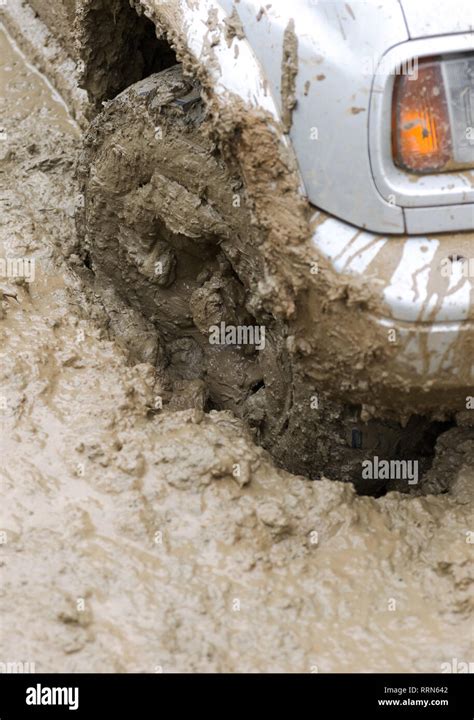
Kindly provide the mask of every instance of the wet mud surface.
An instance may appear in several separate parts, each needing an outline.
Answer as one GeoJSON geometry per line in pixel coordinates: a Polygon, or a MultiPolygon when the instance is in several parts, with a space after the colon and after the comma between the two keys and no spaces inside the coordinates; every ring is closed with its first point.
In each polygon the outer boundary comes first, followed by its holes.
{"type": "Polygon", "coordinates": [[[182,390],[168,389],[159,364],[143,356],[130,363],[129,342],[142,321],[132,313],[111,319],[100,297],[75,270],[77,190],[73,169],[79,148],[79,133],[42,79],[29,69],[1,32],[1,55],[6,59],[0,75],[4,132],[1,144],[1,257],[35,258],[35,281],[1,277],[0,364],[1,430],[0,661],[35,663],[36,671],[143,672],[200,671],[440,672],[443,663],[472,660],[472,502],[474,442],[468,424],[441,434],[428,482],[414,495],[391,492],[379,499],[357,496],[351,484],[324,480],[313,482],[276,468],[267,452],[256,445],[246,426],[230,410],[203,412],[201,388],[180,378],[182,390]],[[162,409],[158,400],[168,392],[172,393],[162,409]]]}

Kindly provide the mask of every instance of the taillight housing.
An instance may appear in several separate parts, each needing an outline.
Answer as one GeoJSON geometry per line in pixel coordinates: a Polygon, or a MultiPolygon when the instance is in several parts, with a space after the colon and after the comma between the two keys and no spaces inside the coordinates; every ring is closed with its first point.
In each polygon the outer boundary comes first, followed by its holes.
{"type": "Polygon", "coordinates": [[[470,55],[449,57],[426,58],[410,65],[416,68],[416,72],[399,76],[394,85],[392,112],[392,150],[395,164],[406,171],[419,174],[429,174],[470,168],[474,167],[474,57],[470,55]]]}

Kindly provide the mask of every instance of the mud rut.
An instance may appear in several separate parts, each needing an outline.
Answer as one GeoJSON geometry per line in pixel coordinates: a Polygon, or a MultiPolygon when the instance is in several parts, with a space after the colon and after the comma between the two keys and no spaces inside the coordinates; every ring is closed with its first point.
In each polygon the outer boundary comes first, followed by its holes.
{"type": "MultiPolygon", "coordinates": [[[[28,69],[1,34],[2,54],[7,60],[2,72],[7,138],[2,147],[2,255],[35,257],[37,264],[36,282],[2,280],[1,364],[2,412],[2,540],[1,655],[19,661],[34,661],[38,671],[296,670],[439,671],[440,663],[470,656],[471,560],[470,527],[474,449],[471,429],[458,427],[441,436],[425,488],[444,495],[411,498],[393,492],[378,500],[356,496],[351,485],[328,481],[310,482],[277,469],[231,412],[206,411],[201,386],[178,375],[184,390],[173,397],[165,374],[156,373],[156,359],[161,357],[155,328],[130,306],[125,312],[113,288],[107,290],[120,312],[104,312],[103,287],[97,294],[81,276],[83,265],[74,229],[78,192],[73,179],[73,165],[79,146],[78,134],[42,80],[28,69]],[[157,412],[156,397],[171,399],[163,412],[157,412]],[[143,362],[129,364],[132,345],[139,356],[143,362]],[[191,409],[179,408],[183,397],[191,409]]],[[[210,260],[224,285],[233,287],[235,278],[211,242],[210,260]]],[[[160,256],[173,273],[168,245],[176,246],[175,231],[160,256]]],[[[142,235],[136,241],[138,262],[144,256],[142,235]]],[[[239,288],[235,287],[235,313],[241,312],[239,288]]],[[[184,240],[177,253],[192,254],[184,240]]]]}

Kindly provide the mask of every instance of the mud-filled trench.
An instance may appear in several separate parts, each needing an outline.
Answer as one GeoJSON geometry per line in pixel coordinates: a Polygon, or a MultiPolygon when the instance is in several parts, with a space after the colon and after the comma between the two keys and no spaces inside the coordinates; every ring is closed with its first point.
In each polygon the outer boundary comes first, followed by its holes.
{"type": "MultiPolygon", "coordinates": [[[[437,430],[423,487],[412,493],[390,491],[379,498],[358,494],[351,483],[292,474],[276,466],[258,438],[259,402],[252,398],[237,418],[231,395],[240,374],[247,379],[253,356],[228,364],[222,385],[207,390],[185,370],[199,361],[199,352],[170,334],[159,339],[152,318],[118,302],[115,286],[106,286],[127,249],[137,264],[135,288],[138,306],[146,308],[149,290],[136,280],[148,271],[140,261],[143,238],[157,228],[141,227],[141,236],[117,246],[116,261],[108,254],[102,266],[99,241],[94,270],[76,236],[82,203],[75,167],[82,150],[81,133],[60,98],[2,31],[0,35],[2,126],[0,137],[1,258],[22,260],[22,273],[5,272],[1,279],[0,352],[1,479],[0,558],[0,666],[28,662],[39,672],[441,672],[472,659],[472,501],[474,446],[472,427],[461,425],[437,430]],[[170,347],[177,358],[170,381],[159,362],[169,357],[170,347]],[[221,397],[227,394],[229,408],[222,410],[221,397]]],[[[192,288],[195,324],[208,325],[214,297],[225,283],[236,325],[259,315],[241,317],[240,286],[225,257],[202,248],[194,262],[208,261],[215,273],[201,279],[205,293],[192,288]]],[[[165,246],[152,256],[149,267],[164,269],[162,287],[190,285],[165,246]]],[[[204,204],[196,235],[205,224],[208,239],[222,232],[219,220],[204,204]]],[[[117,183],[128,181],[127,162],[119,153],[113,160],[117,183]]],[[[171,228],[182,252],[190,254],[170,205],[171,228]]],[[[255,398],[262,389],[262,378],[256,371],[246,396],[255,398]]],[[[150,177],[145,173],[136,190],[145,208],[150,177]]],[[[112,160],[106,147],[103,166],[95,168],[94,183],[104,188],[100,170],[112,160]]],[[[110,235],[121,233],[111,218],[110,235]]],[[[154,192],[165,190],[155,177],[154,192]]],[[[114,196],[118,186],[104,189],[114,196]]]]}

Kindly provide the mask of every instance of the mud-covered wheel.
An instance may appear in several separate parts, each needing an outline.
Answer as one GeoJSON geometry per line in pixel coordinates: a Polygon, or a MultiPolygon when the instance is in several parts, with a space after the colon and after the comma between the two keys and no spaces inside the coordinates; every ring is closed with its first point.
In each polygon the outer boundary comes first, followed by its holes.
{"type": "MultiPolygon", "coordinates": [[[[228,168],[206,130],[206,115],[198,84],[183,77],[181,66],[177,65],[134,84],[107,105],[94,120],[86,136],[79,166],[79,177],[84,200],[83,209],[77,218],[81,257],[93,274],[97,290],[113,312],[113,297],[142,314],[156,330],[171,383],[170,395],[182,392],[186,383],[202,389],[204,407],[230,409],[248,421],[259,437],[278,434],[285,421],[291,383],[285,358],[283,333],[276,320],[262,311],[252,290],[263,272],[241,181],[228,168]],[[232,342],[232,328],[247,328],[239,338],[250,342],[232,342]],[[218,344],[213,341],[225,339],[223,326],[230,344],[218,344]]],[[[138,359],[154,361],[137,336],[138,359]]]]}
{"type": "Polygon", "coordinates": [[[79,178],[85,202],[78,216],[79,255],[90,271],[97,293],[114,323],[114,334],[125,335],[135,360],[153,362],[166,370],[167,398],[175,409],[197,405],[205,408],[229,409],[245,420],[278,463],[291,471],[317,478],[324,474],[335,479],[352,480],[361,492],[380,492],[385,482],[361,480],[361,460],[372,455],[414,457],[424,440],[424,425],[416,422],[404,435],[397,423],[361,422],[360,408],[343,406],[326,397],[314,398],[314,389],[289,352],[288,328],[264,309],[256,286],[265,275],[265,262],[260,253],[257,228],[239,174],[226,163],[208,131],[206,112],[198,84],[184,77],[179,64],[132,85],[104,107],[87,132],[79,165],[79,178]],[[239,336],[231,336],[240,329],[246,334],[239,336]],[[143,318],[143,326],[133,320],[143,318]]]}

